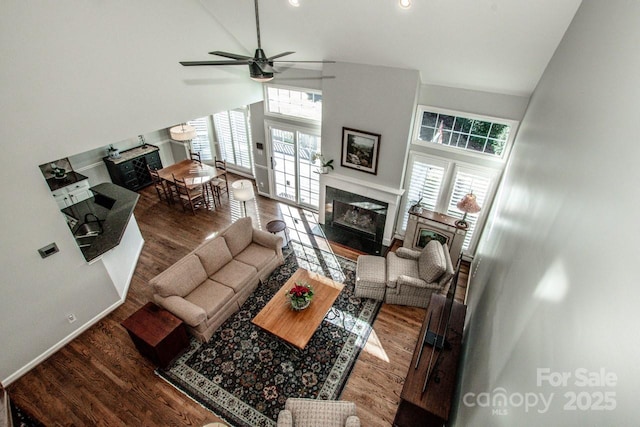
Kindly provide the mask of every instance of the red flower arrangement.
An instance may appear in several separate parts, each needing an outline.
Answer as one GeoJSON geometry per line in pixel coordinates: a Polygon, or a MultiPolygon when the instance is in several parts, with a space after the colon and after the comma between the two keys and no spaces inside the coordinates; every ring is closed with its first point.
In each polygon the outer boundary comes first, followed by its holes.
{"type": "Polygon", "coordinates": [[[296,282],[292,288],[288,291],[286,295],[290,301],[291,307],[295,310],[301,310],[307,307],[310,303],[312,299],[314,294],[312,286],[305,282],[296,282]]]}

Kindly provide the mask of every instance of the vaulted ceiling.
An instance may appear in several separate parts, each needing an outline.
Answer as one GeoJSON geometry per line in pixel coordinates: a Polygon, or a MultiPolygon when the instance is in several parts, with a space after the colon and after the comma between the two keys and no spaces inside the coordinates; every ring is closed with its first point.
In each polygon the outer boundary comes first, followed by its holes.
{"type": "MultiPolygon", "coordinates": [[[[263,48],[269,56],[288,50],[297,52],[287,57],[293,60],[312,60],[323,59],[420,70],[422,83],[509,94],[527,96],[531,94],[582,0],[413,0],[410,9],[399,8],[398,0],[299,0],[299,7],[292,7],[287,0],[261,0],[260,5],[260,22],[263,48]]],[[[201,0],[203,12],[212,16],[230,37],[226,43],[208,40],[200,55],[194,55],[192,46],[184,60],[215,59],[208,52],[214,49],[252,55],[257,46],[253,0],[201,0]]]]}

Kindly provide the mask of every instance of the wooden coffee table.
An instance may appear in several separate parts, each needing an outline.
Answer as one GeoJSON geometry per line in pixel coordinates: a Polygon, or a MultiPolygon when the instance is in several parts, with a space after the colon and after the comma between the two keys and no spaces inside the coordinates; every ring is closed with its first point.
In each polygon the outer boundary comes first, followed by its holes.
{"type": "Polygon", "coordinates": [[[298,349],[303,350],[306,346],[337,298],[344,285],[319,274],[310,272],[300,267],[256,316],[251,322],[278,337],[298,349]],[[296,281],[308,282],[313,288],[315,294],[309,307],[300,311],[296,311],[291,308],[286,294],[294,285],[296,281]]]}

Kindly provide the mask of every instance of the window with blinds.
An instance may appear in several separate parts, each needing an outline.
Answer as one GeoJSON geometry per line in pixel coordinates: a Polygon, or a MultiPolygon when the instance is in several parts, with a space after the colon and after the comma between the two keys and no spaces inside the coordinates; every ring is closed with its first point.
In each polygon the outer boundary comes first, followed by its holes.
{"type": "Polygon", "coordinates": [[[250,139],[248,129],[248,122],[246,109],[242,108],[213,114],[214,125],[216,133],[216,138],[219,145],[221,157],[230,165],[241,169],[252,170],[252,161],[250,139]]]}
{"type": "Polygon", "coordinates": [[[449,200],[446,213],[451,216],[456,217],[461,219],[465,214],[459,210],[456,205],[466,194],[472,193],[476,196],[476,200],[481,209],[480,213],[472,214],[468,214],[465,220],[469,225],[463,246],[463,249],[468,249],[475,232],[479,217],[484,213],[485,205],[489,198],[491,192],[495,174],[488,171],[480,171],[457,166],[454,174],[454,178],[451,187],[449,200]]]}
{"type": "Polygon", "coordinates": [[[406,229],[408,218],[408,212],[411,206],[419,202],[422,207],[431,210],[436,210],[441,192],[443,182],[448,166],[447,162],[443,162],[436,159],[427,158],[419,156],[412,156],[410,159],[410,169],[409,173],[411,180],[407,194],[402,228],[406,229]]]}
{"type": "Polygon", "coordinates": [[[209,117],[203,117],[201,118],[188,121],[187,123],[195,128],[197,136],[191,142],[191,151],[199,153],[202,161],[213,160],[211,145],[211,140],[209,134],[209,117]]]}
{"type": "Polygon", "coordinates": [[[464,214],[455,205],[468,193],[472,191],[482,209],[478,214],[468,214],[466,220],[469,224],[462,250],[473,252],[476,245],[481,223],[488,210],[500,171],[495,169],[469,165],[422,154],[413,151],[409,158],[409,165],[407,173],[408,180],[402,230],[406,230],[409,208],[420,200],[421,206],[432,211],[441,212],[457,218],[462,218],[464,214]]]}

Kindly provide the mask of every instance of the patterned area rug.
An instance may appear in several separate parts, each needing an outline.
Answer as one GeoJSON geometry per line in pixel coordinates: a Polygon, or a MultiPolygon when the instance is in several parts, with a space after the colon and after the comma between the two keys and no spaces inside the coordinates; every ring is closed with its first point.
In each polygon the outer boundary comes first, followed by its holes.
{"type": "Polygon", "coordinates": [[[356,263],[339,256],[292,241],[284,265],[275,270],[266,283],[262,284],[236,314],[223,323],[206,345],[192,339],[190,349],[165,370],[158,370],[157,374],[183,392],[234,426],[273,426],[288,397],[302,397],[318,399],[338,399],[354,364],[370,333],[372,324],[381,304],[377,301],[353,297],[356,263]],[[252,324],[251,320],[280,288],[285,281],[300,267],[322,274],[346,285],[333,306],[345,315],[336,319],[327,315],[304,351],[295,350],[276,337],[252,324]]]}

